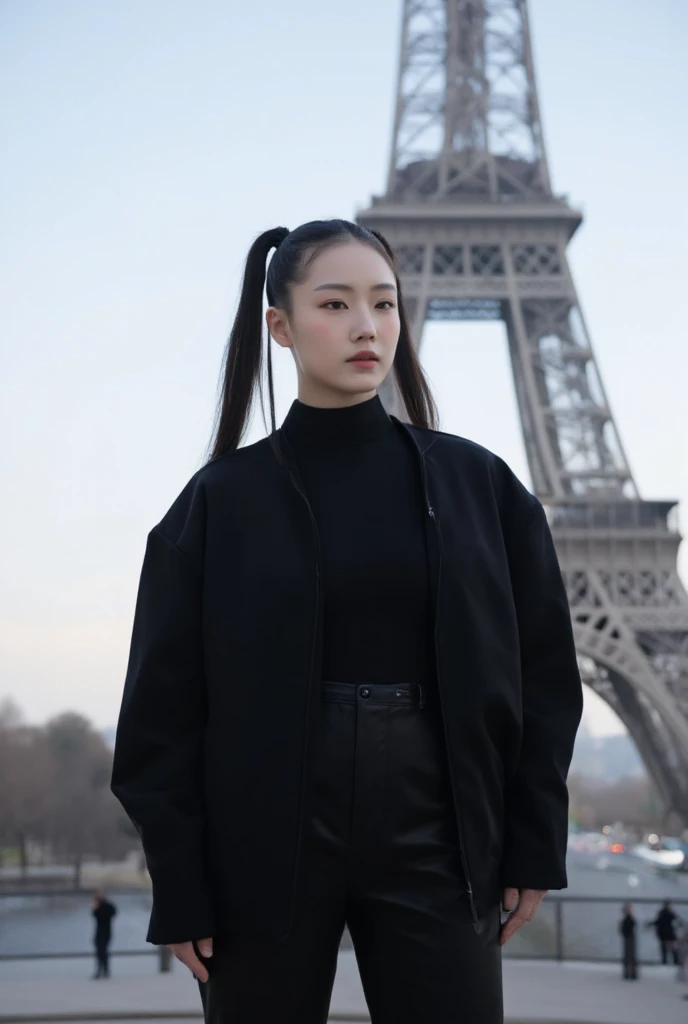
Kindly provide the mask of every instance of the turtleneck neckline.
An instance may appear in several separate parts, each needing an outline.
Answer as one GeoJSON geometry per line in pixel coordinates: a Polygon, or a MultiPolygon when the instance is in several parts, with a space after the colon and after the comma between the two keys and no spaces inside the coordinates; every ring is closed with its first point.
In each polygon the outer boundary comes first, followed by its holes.
{"type": "Polygon", "coordinates": [[[284,420],[283,427],[291,440],[300,445],[311,447],[333,447],[363,444],[383,437],[393,429],[393,424],[377,393],[373,398],[350,406],[326,408],[311,406],[295,398],[284,420]]]}

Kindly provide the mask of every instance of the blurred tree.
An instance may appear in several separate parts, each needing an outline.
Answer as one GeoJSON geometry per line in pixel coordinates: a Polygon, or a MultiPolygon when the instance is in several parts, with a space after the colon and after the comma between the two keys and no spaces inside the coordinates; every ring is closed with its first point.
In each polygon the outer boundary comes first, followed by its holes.
{"type": "Polygon", "coordinates": [[[0,845],[12,844],[18,847],[22,879],[26,877],[28,866],[28,847],[30,840],[42,839],[51,801],[51,762],[44,744],[42,730],[24,724],[20,711],[13,701],[5,700],[0,707],[0,777],[3,781],[0,790],[0,845]]]}
{"type": "Polygon", "coordinates": [[[0,706],[0,848],[7,847],[18,850],[22,879],[27,877],[30,851],[44,863],[47,852],[51,859],[67,859],[73,864],[75,885],[80,885],[82,864],[85,857],[116,860],[141,845],[138,835],[110,790],[112,751],[99,731],[84,716],[68,711],[54,717],[41,727],[26,725],[16,703],[6,699],[0,706]]]}
{"type": "Polygon", "coordinates": [[[612,821],[619,821],[639,832],[660,828],[663,815],[662,805],[648,776],[626,776],[606,784],[599,779],[574,772],[569,774],[568,784],[572,817],[586,828],[598,828],[612,821]]]}
{"type": "Polygon", "coordinates": [[[84,857],[89,854],[104,857],[112,850],[113,843],[118,833],[119,815],[118,805],[109,788],[112,759],[112,752],[101,735],[84,716],[71,712],[65,712],[47,721],[44,731],[46,744],[52,759],[52,789],[50,830],[55,849],[73,862],[75,887],[80,884],[81,868],[84,857]]]}

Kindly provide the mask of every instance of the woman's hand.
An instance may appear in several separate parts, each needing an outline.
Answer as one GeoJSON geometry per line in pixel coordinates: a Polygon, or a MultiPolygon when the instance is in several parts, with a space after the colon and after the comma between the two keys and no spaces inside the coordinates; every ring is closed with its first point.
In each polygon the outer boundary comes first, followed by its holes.
{"type": "Polygon", "coordinates": [[[505,912],[511,911],[511,915],[504,923],[501,928],[499,944],[504,945],[522,925],[533,918],[541,901],[548,890],[521,889],[508,887],[503,890],[502,906],[505,912]]]}
{"type": "MultiPolygon", "coordinates": [[[[168,947],[175,957],[188,967],[197,978],[202,982],[207,982],[209,977],[209,973],[207,969],[198,958],[194,949],[194,943],[191,941],[181,943],[171,944],[168,947]]],[[[208,958],[212,956],[213,952],[213,938],[206,938],[205,939],[197,940],[196,944],[200,952],[203,956],[208,958]]]]}

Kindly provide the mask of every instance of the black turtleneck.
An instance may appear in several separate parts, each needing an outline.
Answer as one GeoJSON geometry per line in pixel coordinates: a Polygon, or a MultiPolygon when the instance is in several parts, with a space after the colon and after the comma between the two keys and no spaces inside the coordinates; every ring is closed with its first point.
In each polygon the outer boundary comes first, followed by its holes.
{"type": "Polygon", "coordinates": [[[420,469],[413,451],[377,397],[348,407],[319,408],[294,400],[282,426],[293,449],[318,526],[321,545],[324,594],[323,678],[331,681],[388,683],[431,682],[434,675],[433,638],[420,469]]]}

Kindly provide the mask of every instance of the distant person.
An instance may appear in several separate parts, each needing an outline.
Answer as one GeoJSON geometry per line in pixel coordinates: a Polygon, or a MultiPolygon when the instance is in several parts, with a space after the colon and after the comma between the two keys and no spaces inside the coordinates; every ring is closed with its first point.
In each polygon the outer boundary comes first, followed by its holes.
{"type": "Polygon", "coordinates": [[[110,977],[109,966],[109,948],[112,932],[112,918],[116,915],[117,910],[114,904],[108,901],[103,891],[97,891],[93,897],[93,908],[92,913],[96,923],[94,942],[96,953],[96,971],[92,978],[110,977]]]}
{"type": "Polygon", "coordinates": [[[637,957],[637,923],[632,911],[632,904],[625,904],[623,908],[623,915],[619,924],[619,932],[622,937],[622,954],[623,976],[624,980],[637,980],[639,975],[637,957]]]}
{"type": "Polygon", "coordinates": [[[680,982],[684,982],[688,981],[688,920],[678,917],[678,931],[676,945],[676,950],[678,958],[678,967],[676,980],[680,982]]]}
{"type": "Polygon", "coordinates": [[[646,923],[646,927],[654,927],[660,946],[661,964],[667,964],[670,952],[672,955],[673,963],[679,967],[679,954],[677,946],[676,924],[678,917],[671,907],[671,902],[667,899],[663,904],[662,908],[654,919],[646,923]]]}

